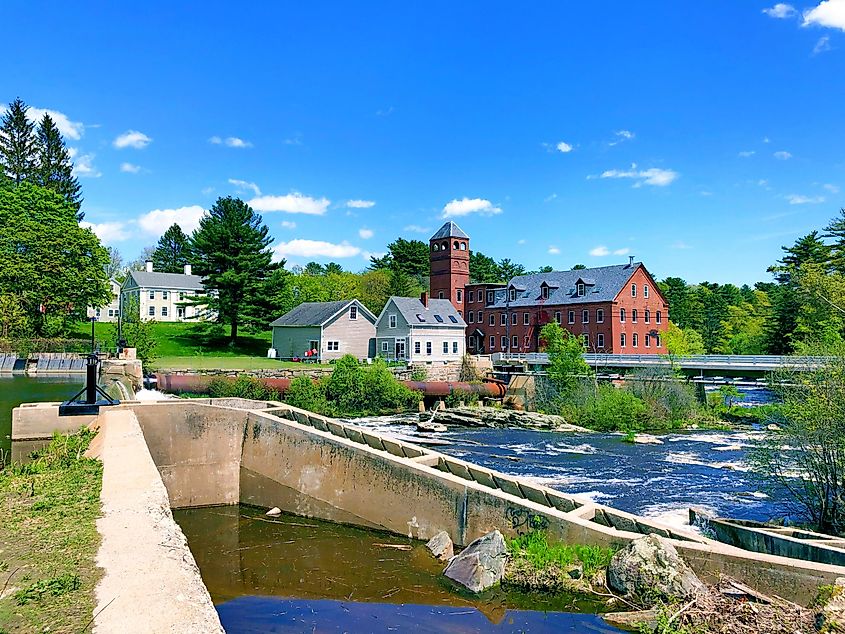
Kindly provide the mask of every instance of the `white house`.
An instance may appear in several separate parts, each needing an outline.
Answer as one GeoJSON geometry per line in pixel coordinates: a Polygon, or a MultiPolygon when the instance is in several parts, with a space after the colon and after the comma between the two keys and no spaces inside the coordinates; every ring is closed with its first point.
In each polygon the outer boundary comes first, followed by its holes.
{"type": "Polygon", "coordinates": [[[401,359],[413,363],[425,363],[430,364],[460,361],[465,351],[465,335],[466,323],[448,299],[429,299],[427,294],[423,293],[420,298],[391,297],[380,314],[376,323],[376,354],[388,359],[401,359]]]}
{"type": "Polygon", "coordinates": [[[112,295],[112,299],[110,303],[102,307],[89,309],[89,316],[93,313],[98,321],[107,322],[117,322],[120,310],[120,297],[121,287],[119,283],[112,279],[110,284],[112,295]]]}
{"type": "Polygon", "coordinates": [[[128,302],[137,302],[141,319],[165,322],[177,322],[205,316],[206,310],[201,306],[187,306],[183,303],[197,295],[203,295],[202,277],[191,274],[191,265],[185,265],[184,272],[180,274],[155,272],[151,261],[146,261],[146,271],[131,271],[124,282],[122,289],[124,311],[128,302]]]}

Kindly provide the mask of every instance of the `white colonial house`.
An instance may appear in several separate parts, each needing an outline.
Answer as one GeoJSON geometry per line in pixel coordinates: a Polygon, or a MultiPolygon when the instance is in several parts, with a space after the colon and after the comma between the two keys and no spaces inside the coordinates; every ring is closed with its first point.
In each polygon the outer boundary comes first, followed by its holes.
{"type": "Polygon", "coordinates": [[[465,334],[466,324],[459,313],[448,299],[429,299],[427,294],[423,293],[420,298],[391,297],[380,314],[376,323],[376,354],[387,359],[405,360],[411,363],[441,364],[460,361],[465,351],[465,334]]]}
{"type": "Polygon", "coordinates": [[[91,307],[88,311],[89,318],[93,315],[97,321],[108,322],[117,322],[120,311],[120,299],[121,285],[113,279],[109,281],[112,294],[112,300],[106,306],[95,308],[91,307]]]}
{"type": "Polygon", "coordinates": [[[137,302],[141,319],[145,320],[165,322],[177,322],[206,317],[206,312],[203,306],[185,305],[185,302],[198,295],[204,295],[201,276],[191,274],[191,265],[185,265],[184,272],[179,274],[158,272],[154,271],[152,261],[146,261],[146,271],[131,271],[122,285],[123,306],[125,311],[129,302],[137,302]]]}

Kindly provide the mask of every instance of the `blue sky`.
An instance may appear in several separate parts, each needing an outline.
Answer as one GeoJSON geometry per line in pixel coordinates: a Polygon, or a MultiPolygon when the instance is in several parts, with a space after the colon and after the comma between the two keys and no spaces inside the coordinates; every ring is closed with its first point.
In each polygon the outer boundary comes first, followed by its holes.
{"type": "Polygon", "coordinates": [[[529,267],[613,264],[635,254],[656,276],[739,283],[768,279],[765,269],[800,235],[825,224],[845,202],[845,0],[791,5],[731,0],[707,2],[511,3],[306,3],[249,8],[211,1],[182,7],[147,1],[142,12],[106,3],[55,3],[11,0],[4,3],[5,53],[0,60],[0,102],[19,96],[34,108],[57,112],[84,188],[86,218],[105,241],[133,258],[175,220],[189,230],[219,195],[238,194],[263,213],[278,253],[292,263],[334,260],[355,271],[396,236],[426,240],[448,216],[470,234],[472,247],[498,259],[508,257],[529,267]]]}

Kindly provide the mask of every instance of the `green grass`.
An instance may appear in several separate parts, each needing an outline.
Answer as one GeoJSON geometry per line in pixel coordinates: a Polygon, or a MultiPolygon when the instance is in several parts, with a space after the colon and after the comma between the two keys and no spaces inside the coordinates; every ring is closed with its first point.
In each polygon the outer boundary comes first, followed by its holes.
{"type": "Polygon", "coordinates": [[[539,571],[551,567],[556,567],[565,570],[578,562],[582,565],[584,576],[589,579],[597,572],[607,568],[616,550],[608,547],[591,546],[583,545],[549,544],[546,533],[539,531],[532,531],[524,535],[508,540],[508,550],[515,561],[525,561],[533,568],[539,571]]]}
{"type": "Polygon", "coordinates": [[[235,356],[218,356],[210,355],[184,356],[170,356],[157,358],[154,362],[155,368],[163,370],[178,369],[206,370],[213,369],[229,370],[240,369],[245,370],[268,369],[284,369],[289,368],[306,370],[317,368],[327,368],[332,366],[321,364],[310,364],[280,361],[263,357],[235,356]]]}
{"type": "Polygon", "coordinates": [[[5,596],[0,601],[0,632],[35,631],[82,632],[90,620],[95,606],[94,588],[101,574],[94,561],[99,541],[95,523],[100,514],[101,462],[82,457],[94,433],[84,430],[76,434],[58,436],[27,465],[13,464],[0,471],[0,564],[0,589],[6,588],[5,596]]]}

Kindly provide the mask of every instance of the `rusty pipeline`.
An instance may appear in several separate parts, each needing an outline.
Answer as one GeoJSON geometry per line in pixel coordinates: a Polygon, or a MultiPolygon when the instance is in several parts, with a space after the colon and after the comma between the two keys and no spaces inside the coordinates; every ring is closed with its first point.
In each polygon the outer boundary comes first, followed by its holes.
{"type": "MultiPolygon", "coordinates": [[[[445,397],[455,393],[467,393],[489,398],[503,398],[506,391],[506,384],[502,381],[495,379],[486,379],[481,383],[455,382],[434,382],[400,381],[410,389],[421,392],[425,397],[445,397]]],[[[192,375],[164,373],[160,372],[155,374],[158,389],[170,393],[190,393],[207,394],[213,380],[235,381],[230,377],[218,377],[206,375],[192,375]]],[[[258,379],[265,386],[276,391],[280,394],[284,394],[290,387],[291,379],[266,377],[258,379]]]]}

